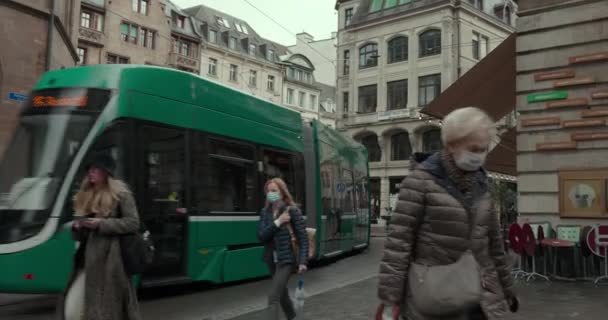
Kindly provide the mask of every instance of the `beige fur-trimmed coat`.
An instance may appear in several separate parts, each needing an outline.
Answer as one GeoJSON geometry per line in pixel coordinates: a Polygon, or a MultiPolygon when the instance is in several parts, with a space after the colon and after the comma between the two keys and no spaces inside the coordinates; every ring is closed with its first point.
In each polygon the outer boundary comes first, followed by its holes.
{"type": "Polygon", "coordinates": [[[87,232],[87,229],[73,230],[74,239],[81,243],[74,260],[74,272],[65,291],[58,304],[57,313],[57,319],[63,320],[65,297],[78,272],[84,270],[86,274],[84,308],[84,320],[141,320],[136,293],[131,280],[124,270],[119,239],[119,235],[131,233],[137,231],[139,227],[139,218],[134,199],[131,193],[125,190],[120,192],[118,205],[120,209],[114,209],[108,217],[102,220],[97,230],[87,232]]]}

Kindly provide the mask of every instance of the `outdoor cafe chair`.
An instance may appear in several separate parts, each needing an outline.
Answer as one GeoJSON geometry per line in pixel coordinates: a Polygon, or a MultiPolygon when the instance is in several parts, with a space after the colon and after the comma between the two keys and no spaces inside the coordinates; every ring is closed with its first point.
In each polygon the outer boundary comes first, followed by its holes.
{"type": "MultiPolygon", "coordinates": [[[[526,279],[527,282],[538,277],[539,278],[549,281],[549,278],[546,276],[536,272],[536,261],[535,257],[539,248],[539,244],[532,228],[530,224],[527,223],[522,226],[522,234],[521,238],[523,245],[524,251],[526,255],[532,258],[532,272],[528,273],[526,279]]],[[[537,228],[541,228],[539,235],[543,233],[541,225],[537,228]]]]}

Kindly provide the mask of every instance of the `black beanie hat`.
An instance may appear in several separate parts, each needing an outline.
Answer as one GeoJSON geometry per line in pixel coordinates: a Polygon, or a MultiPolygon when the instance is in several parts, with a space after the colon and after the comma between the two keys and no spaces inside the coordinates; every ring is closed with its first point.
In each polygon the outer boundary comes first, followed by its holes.
{"type": "Polygon", "coordinates": [[[111,157],[107,155],[103,154],[99,154],[94,157],[94,159],[89,164],[87,167],[87,171],[88,170],[93,167],[105,171],[109,176],[113,177],[115,174],[116,167],[116,163],[114,159],[111,157]]]}

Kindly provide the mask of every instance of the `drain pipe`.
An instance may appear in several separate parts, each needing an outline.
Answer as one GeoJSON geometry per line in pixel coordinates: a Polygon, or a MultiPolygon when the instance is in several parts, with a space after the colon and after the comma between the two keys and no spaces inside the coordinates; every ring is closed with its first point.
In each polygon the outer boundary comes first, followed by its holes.
{"type": "Polygon", "coordinates": [[[50,15],[48,26],[47,44],[45,70],[49,71],[51,67],[52,47],[53,43],[53,39],[55,23],[55,1],[57,0],[51,0],[50,15]]]}

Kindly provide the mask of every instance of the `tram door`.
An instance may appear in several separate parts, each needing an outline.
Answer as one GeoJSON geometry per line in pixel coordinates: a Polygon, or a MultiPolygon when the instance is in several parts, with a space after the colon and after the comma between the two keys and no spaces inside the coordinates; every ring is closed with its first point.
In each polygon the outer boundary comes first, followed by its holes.
{"type": "Polygon", "coordinates": [[[139,148],[138,166],[139,174],[139,209],[141,218],[152,235],[156,250],[154,262],[145,275],[142,283],[160,281],[164,278],[180,277],[185,275],[185,254],[187,242],[187,226],[188,220],[186,198],[186,137],[185,130],[150,126],[140,126],[138,134],[139,148]]]}

